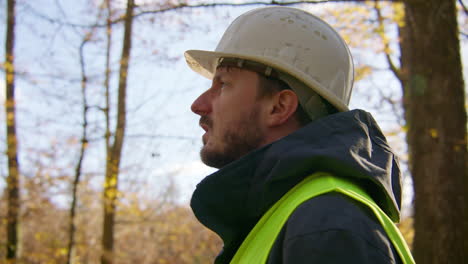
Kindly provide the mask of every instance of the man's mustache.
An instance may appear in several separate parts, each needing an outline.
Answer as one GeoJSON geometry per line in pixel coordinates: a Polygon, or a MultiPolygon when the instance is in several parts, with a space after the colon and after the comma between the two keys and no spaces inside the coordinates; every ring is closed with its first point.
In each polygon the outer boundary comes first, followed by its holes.
{"type": "Polygon", "coordinates": [[[204,125],[208,127],[208,128],[212,128],[213,122],[211,118],[207,116],[201,116],[199,123],[200,125],[204,125]]]}

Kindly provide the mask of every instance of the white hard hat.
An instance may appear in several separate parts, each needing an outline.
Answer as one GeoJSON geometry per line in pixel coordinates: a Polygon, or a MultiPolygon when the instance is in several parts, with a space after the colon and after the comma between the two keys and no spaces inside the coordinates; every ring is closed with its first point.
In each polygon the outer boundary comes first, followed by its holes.
{"type": "MultiPolygon", "coordinates": [[[[293,90],[297,92],[296,86],[313,90],[341,111],[347,111],[353,85],[354,71],[352,59],[349,49],[344,41],[332,27],[318,17],[299,9],[277,6],[254,9],[236,18],[227,29],[214,51],[191,50],[185,51],[185,57],[188,64],[194,71],[208,78],[212,79],[217,66],[222,58],[235,58],[259,63],[271,67],[280,72],[280,79],[288,83],[293,90]]],[[[309,99],[303,100],[303,92],[298,94],[299,100],[303,108],[307,111],[307,103],[309,99]]]]}

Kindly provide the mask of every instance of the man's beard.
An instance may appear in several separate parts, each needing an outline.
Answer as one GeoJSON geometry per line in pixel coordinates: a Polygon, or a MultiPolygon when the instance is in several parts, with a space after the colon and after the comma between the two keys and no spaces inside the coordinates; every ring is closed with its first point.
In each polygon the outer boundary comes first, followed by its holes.
{"type": "MultiPolygon", "coordinates": [[[[212,167],[219,168],[223,167],[236,160],[253,150],[261,146],[265,134],[259,126],[259,113],[258,109],[253,109],[253,111],[244,119],[239,120],[236,124],[231,123],[229,128],[224,133],[222,136],[222,148],[208,150],[205,146],[201,149],[200,154],[202,162],[207,165],[212,167]]],[[[211,127],[211,120],[205,122],[211,127]]]]}

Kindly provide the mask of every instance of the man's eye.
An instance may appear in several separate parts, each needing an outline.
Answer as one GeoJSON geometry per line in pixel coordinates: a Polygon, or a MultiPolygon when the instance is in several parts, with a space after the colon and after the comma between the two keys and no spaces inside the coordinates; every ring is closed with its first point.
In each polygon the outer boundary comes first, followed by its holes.
{"type": "Polygon", "coordinates": [[[224,82],[220,82],[220,88],[224,88],[228,86],[228,83],[224,82]]]}

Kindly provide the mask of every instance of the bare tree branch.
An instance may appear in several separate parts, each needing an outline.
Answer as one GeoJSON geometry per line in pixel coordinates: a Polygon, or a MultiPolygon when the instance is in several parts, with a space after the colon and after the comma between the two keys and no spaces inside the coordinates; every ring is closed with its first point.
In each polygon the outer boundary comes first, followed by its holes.
{"type": "MultiPolygon", "coordinates": [[[[368,1],[366,0],[316,0],[318,1],[304,0],[290,1],[280,2],[274,0],[270,1],[256,1],[240,3],[220,2],[216,3],[204,3],[192,5],[182,3],[175,5],[167,5],[154,10],[146,10],[135,13],[133,17],[139,17],[145,15],[163,13],[171,11],[176,11],[182,9],[196,9],[201,8],[224,7],[235,7],[259,5],[268,5],[289,6],[303,4],[311,4],[334,3],[346,2],[357,3],[363,3],[368,1]]],[[[32,6],[28,5],[27,8],[32,14],[53,24],[56,24],[73,27],[87,28],[98,27],[106,27],[108,24],[82,24],[65,21],[56,18],[52,18],[34,9],[32,6]]],[[[112,21],[112,24],[123,22],[126,16],[122,16],[112,21]]],[[[400,2],[404,0],[379,0],[382,2],[400,2]]]]}
{"type": "Polygon", "coordinates": [[[79,155],[77,163],[75,167],[75,176],[72,185],[72,200],[70,209],[69,224],[69,233],[67,249],[66,263],[69,264],[71,263],[72,251],[75,245],[75,238],[76,228],[75,224],[76,208],[78,197],[78,187],[82,173],[81,171],[85,154],[86,149],[88,144],[88,140],[87,131],[88,123],[87,114],[89,109],[86,96],[87,84],[87,78],[85,69],[84,50],[85,45],[89,42],[90,38],[89,35],[86,35],[79,48],[79,52],[80,66],[82,78],[81,82],[82,102],[83,102],[82,113],[83,120],[82,127],[82,133],[80,149],[79,155]]]}
{"type": "Polygon", "coordinates": [[[389,104],[391,108],[391,110],[393,114],[396,118],[399,125],[399,126],[403,127],[405,123],[405,121],[404,117],[400,114],[401,106],[401,102],[399,102],[394,99],[390,96],[386,95],[378,85],[374,85],[375,88],[376,86],[380,97],[382,98],[383,102],[385,102],[389,104]]]}
{"type": "MultiPolygon", "coordinates": [[[[96,31],[96,26],[91,31],[85,34],[79,48],[79,57],[81,76],[81,85],[82,107],[82,135],[81,135],[79,155],[75,169],[74,179],[72,185],[72,200],[70,209],[69,228],[69,238],[67,248],[66,264],[70,264],[72,261],[72,252],[75,246],[75,238],[76,228],[75,224],[76,212],[76,207],[78,199],[78,188],[82,174],[82,167],[89,141],[87,132],[89,123],[87,116],[90,109],[87,98],[88,78],[86,71],[85,55],[84,51],[85,45],[91,41],[96,31]]],[[[96,21],[100,20],[103,13],[101,9],[98,13],[96,21]]],[[[65,14],[60,5],[59,6],[61,12],[65,14]]]]}
{"type": "Polygon", "coordinates": [[[379,26],[379,30],[378,35],[381,36],[382,41],[384,45],[384,54],[389,65],[390,70],[391,70],[396,77],[397,78],[402,82],[402,78],[401,73],[399,68],[395,66],[395,65],[391,58],[390,53],[390,48],[388,39],[386,38],[385,31],[384,21],[381,12],[379,4],[379,0],[374,0],[375,2],[374,8],[376,12],[378,20],[379,26]]]}
{"type": "Polygon", "coordinates": [[[153,138],[151,139],[158,138],[174,139],[181,140],[199,140],[199,137],[183,136],[171,135],[153,134],[155,135],[145,134],[133,134],[126,136],[129,138],[133,137],[134,138],[153,138]]]}
{"type": "Polygon", "coordinates": [[[459,2],[461,5],[466,15],[467,14],[468,16],[468,10],[464,3],[463,4],[463,0],[459,0],[459,2]]]}
{"type": "MultiPolygon", "coordinates": [[[[264,5],[268,5],[289,6],[303,4],[314,4],[346,2],[359,3],[367,2],[367,0],[308,0],[286,1],[277,1],[274,0],[270,1],[256,1],[240,3],[223,2],[209,3],[204,3],[193,5],[182,4],[165,7],[155,10],[142,11],[134,15],[139,16],[149,14],[162,13],[170,11],[174,11],[180,9],[195,9],[199,8],[220,7],[237,7],[241,6],[264,5]]],[[[379,0],[385,2],[399,2],[403,0],[379,0]]]]}

